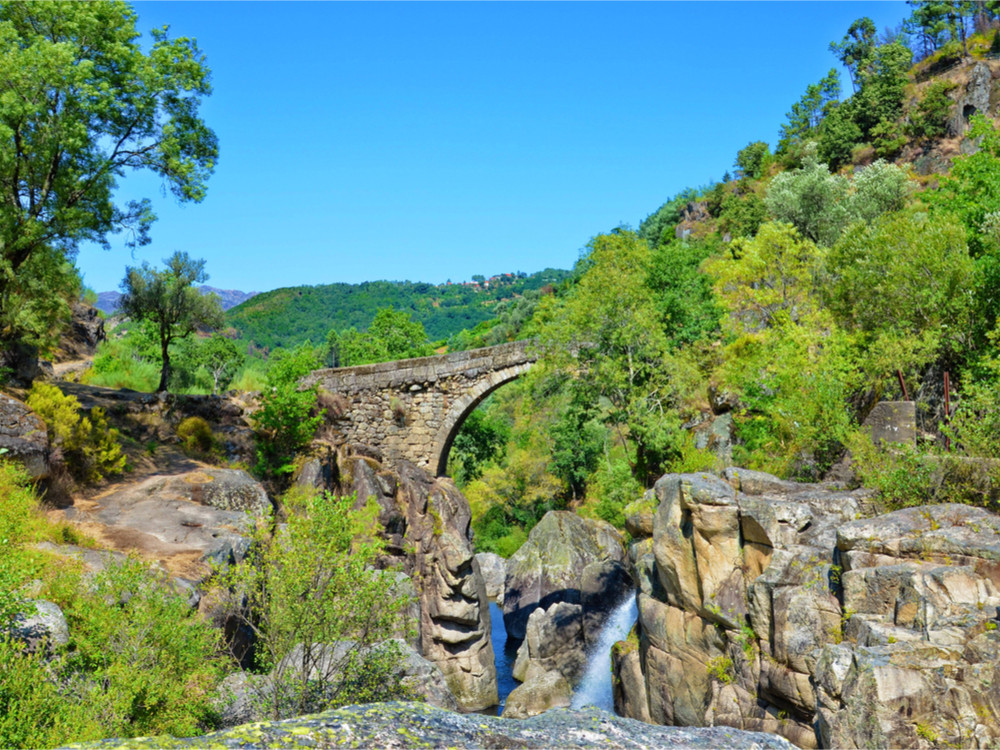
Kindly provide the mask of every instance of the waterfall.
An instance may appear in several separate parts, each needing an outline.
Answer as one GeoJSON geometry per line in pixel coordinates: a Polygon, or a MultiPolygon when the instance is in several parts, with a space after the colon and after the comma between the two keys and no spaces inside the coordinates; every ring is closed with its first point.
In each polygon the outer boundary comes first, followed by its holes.
{"type": "Polygon", "coordinates": [[[572,698],[571,705],[575,709],[591,705],[614,713],[611,668],[611,651],[614,644],[618,641],[626,639],[637,618],[637,596],[632,590],[618,605],[606,622],[594,647],[589,653],[585,673],[572,698]]]}

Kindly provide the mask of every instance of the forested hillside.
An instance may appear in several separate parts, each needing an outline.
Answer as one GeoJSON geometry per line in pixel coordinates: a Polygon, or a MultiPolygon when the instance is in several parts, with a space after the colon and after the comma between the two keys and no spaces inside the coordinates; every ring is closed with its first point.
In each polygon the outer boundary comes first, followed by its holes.
{"type": "Polygon", "coordinates": [[[437,285],[415,282],[374,281],[357,284],[335,284],[284,288],[261,294],[229,311],[226,321],[240,333],[242,339],[258,348],[292,347],[307,340],[317,343],[324,341],[331,329],[367,329],[379,309],[390,307],[409,314],[415,322],[421,323],[431,340],[444,339],[494,317],[497,303],[558,283],[569,274],[566,270],[546,269],[529,275],[522,273],[506,273],[487,278],[477,275],[472,282],[437,285]]]}
{"type": "Polygon", "coordinates": [[[625,505],[665,471],[695,471],[737,465],[802,480],[822,479],[849,460],[856,479],[882,491],[889,505],[948,500],[996,505],[1000,481],[969,469],[968,459],[1000,457],[1000,357],[997,352],[1000,291],[1000,134],[995,117],[1000,96],[1000,35],[996,4],[913,3],[914,13],[901,29],[879,33],[868,18],[859,18],[829,50],[848,71],[852,93],[844,96],[836,67],[810,85],[779,127],[775,146],[754,138],[734,156],[733,171],[707,187],[680,191],[633,228],[621,226],[592,239],[571,280],[539,305],[530,326],[541,342],[540,364],[520,383],[500,391],[468,421],[452,452],[451,471],[472,503],[478,545],[507,555],[523,541],[526,530],[550,508],[570,507],[622,525],[625,505]],[[887,453],[874,446],[859,427],[875,401],[915,399],[919,438],[915,448],[887,453]]]}

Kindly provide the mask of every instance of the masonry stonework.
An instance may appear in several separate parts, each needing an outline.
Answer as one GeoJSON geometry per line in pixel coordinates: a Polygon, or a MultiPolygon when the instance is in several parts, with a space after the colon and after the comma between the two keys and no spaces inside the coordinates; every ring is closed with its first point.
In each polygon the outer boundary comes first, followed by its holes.
{"type": "Polygon", "coordinates": [[[325,369],[312,372],[303,382],[307,385],[318,384],[320,388],[347,398],[349,406],[333,424],[349,441],[379,448],[388,464],[402,458],[439,475],[445,474],[449,449],[464,419],[495,389],[525,373],[536,359],[531,343],[522,341],[462,352],[354,367],[325,369]]]}

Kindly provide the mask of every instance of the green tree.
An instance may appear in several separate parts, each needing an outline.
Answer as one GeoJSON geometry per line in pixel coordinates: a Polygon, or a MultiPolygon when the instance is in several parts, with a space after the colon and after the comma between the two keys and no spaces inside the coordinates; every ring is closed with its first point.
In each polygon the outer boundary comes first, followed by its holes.
{"type": "Polygon", "coordinates": [[[770,153],[768,144],[762,141],[757,141],[750,143],[738,152],[734,165],[738,169],[741,176],[756,179],[760,178],[770,159],[770,153]]]}
{"type": "Polygon", "coordinates": [[[449,455],[449,475],[453,476],[457,485],[462,487],[480,476],[488,463],[500,457],[510,435],[510,425],[492,413],[485,404],[468,415],[456,436],[449,455]]]}
{"type": "Polygon", "coordinates": [[[322,419],[322,414],[313,416],[317,399],[317,387],[300,388],[300,380],[312,371],[321,367],[322,363],[316,350],[307,342],[292,350],[278,350],[271,355],[260,400],[260,407],[252,416],[256,434],[257,462],[256,471],[263,476],[273,477],[293,471],[292,461],[297,451],[308,445],[322,419]]]}
{"type": "Polygon", "coordinates": [[[897,213],[886,215],[869,225],[856,224],[830,249],[825,262],[825,295],[830,308],[838,322],[849,330],[865,334],[873,356],[872,377],[881,377],[898,369],[918,369],[935,360],[947,350],[958,351],[969,343],[973,297],[974,263],[968,256],[963,230],[957,222],[943,218],[930,218],[925,214],[897,213]]]}
{"type": "Polygon", "coordinates": [[[631,463],[635,476],[644,482],[655,476],[661,467],[676,452],[678,433],[669,409],[675,396],[669,373],[668,342],[661,325],[653,290],[644,282],[650,269],[651,253],[646,243],[630,230],[618,229],[611,233],[597,236],[588,245],[588,251],[579,264],[582,274],[562,306],[542,328],[541,337],[546,353],[546,366],[578,368],[591,390],[610,404],[608,420],[617,433],[634,451],[631,463]],[[571,360],[576,351],[576,366],[571,360]]]}
{"type": "Polygon", "coordinates": [[[829,245],[835,242],[851,219],[848,203],[849,184],[846,179],[837,175],[831,175],[827,165],[819,160],[814,149],[807,149],[802,168],[785,172],[776,176],[769,187],[765,202],[769,211],[777,220],[794,225],[804,237],[820,245],[829,245]]]}
{"type": "Polygon", "coordinates": [[[218,334],[214,334],[200,345],[199,356],[203,363],[204,368],[208,371],[213,380],[213,394],[218,393],[220,389],[227,386],[245,361],[245,356],[232,339],[218,334]]]}
{"type": "Polygon", "coordinates": [[[787,153],[791,146],[803,142],[810,133],[819,125],[839,99],[841,92],[839,76],[834,67],[819,82],[809,85],[805,93],[799,101],[792,105],[790,112],[786,113],[787,122],[781,127],[779,144],[776,149],[778,153],[787,153]]]}
{"type": "Polygon", "coordinates": [[[7,341],[20,337],[14,310],[26,292],[33,300],[46,290],[61,291],[60,260],[70,259],[82,240],[107,244],[107,235],[128,229],[132,244],[148,242],[148,228],[154,217],[146,200],[117,204],[113,197],[119,179],[133,170],[148,170],[159,176],[180,201],[200,201],[218,155],[217,138],[198,116],[200,103],[211,91],[205,59],[191,38],[168,39],[166,29],[154,30],[152,43],[145,52],[135,28],[136,14],[123,2],[4,3],[0,8],[0,79],[4,84],[0,100],[0,184],[4,185],[0,209],[0,315],[6,324],[2,334],[7,341]]]}
{"type": "Polygon", "coordinates": [[[217,295],[202,295],[193,285],[207,280],[208,276],[204,270],[205,261],[192,259],[184,252],[177,252],[165,261],[166,268],[160,272],[144,262],[141,268],[128,267],[121,286],[123,295],[119,303],[120,311],[134,320],[152,320],[156,324],[160,347],[161,373],[158,391],[166,391],[170,374],[170,346],[174,341],[185,338],[201,327],[219,327],[223,321],[222,310],[217,295]]]}
{"type": "Polygon", "coordinates": [[[653,294],[653,302],[660,315],[662,328],[671,347],[675,348],[704,339],[718,329],[721,311],[717,304],[712,288],[712,279],[700,270],[700,265],[716,248],[714,243],[688,240],[675,240],[661,246],[651,254],[646,282],[653,294]]]}
{"type": "Polygon", "coordinates": [[[414,321],[409,313],[388,307],[379,309],[366,331],[358,331],[353,328],[327,337],[331,352],[335,351],[337,366],[350,366],[423,356],[431,353],[424,328],[420,322],[414,321]]]}
{"type": "Polygon", "coordinates": [[[854,21],[849,28],[847,33],[840,42],[831,42],[829,48],[849,71],[856,92],[859,87],[859,82],[865,70],[872,64],[876,46],[876,28],[874,22],[867,16],[854,21]]]}
{"type": "Polygon", "coordinates": [[[859,171],[854,177],[852,185],[854,190],[851,200],[851,213],[853,217],[869,222],[884,214],[903,210],[916,185],[909,177],[906,170],[898,166],[880,159],[859,171]]]}

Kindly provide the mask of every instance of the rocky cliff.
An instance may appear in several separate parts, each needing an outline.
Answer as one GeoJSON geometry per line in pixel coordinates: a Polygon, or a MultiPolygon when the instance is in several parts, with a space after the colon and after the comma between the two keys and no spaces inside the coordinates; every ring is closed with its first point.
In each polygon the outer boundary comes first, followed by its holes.
{"type": "MultiPolygon", "coordinates": [[[[846,492],[836,486],[797,484],[754,472],[730,469],[723,478],[706,475],[667,475],[658,482],[649,500],[652,507],[651,535],[634,543],[631,550],[640,577],[639,620],[632,637],[614,648],[616,707],[622,714],[657,723],[695,726],[724,725],[780,734],[801,747],[989,747],[1000,738],[1000,636],[996,612],[1000,601],[1000,519],[985,510],[955,504],[912,508],[869,518],[870,498],[865,491],[846,492]]],[[[642,519],[633,519],[632,529],[650,528],[642,519]]]]}

